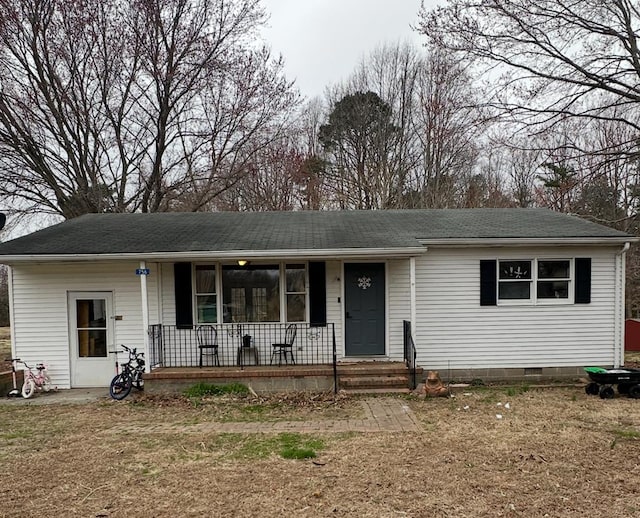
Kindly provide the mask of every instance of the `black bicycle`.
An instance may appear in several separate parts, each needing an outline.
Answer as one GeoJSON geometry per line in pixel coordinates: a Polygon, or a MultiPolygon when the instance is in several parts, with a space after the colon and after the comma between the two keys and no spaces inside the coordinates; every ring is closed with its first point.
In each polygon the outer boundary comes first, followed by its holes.
{"type": "Polygon", "coordinates": [[[143,375],[145,366],[144,353],[137,352],[135,348],[131,349],[124,345],[120,346],[128,353],[130,359],[125,363],[121,364],[121,370],[112,380],[110,384],[110,395],[112,399],[121,400],[127,397],[131,391],[132,387],[142,391],[144,387],[143,375]]]}

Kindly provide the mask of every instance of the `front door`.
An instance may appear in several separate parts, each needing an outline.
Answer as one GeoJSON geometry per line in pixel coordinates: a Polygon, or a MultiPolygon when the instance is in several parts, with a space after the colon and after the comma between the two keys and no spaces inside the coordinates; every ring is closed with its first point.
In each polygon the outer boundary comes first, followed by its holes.
{"type": "Polygon", "coordinates": [[[362,356],[385,355],[385,263],[344,263],[345,332],[345,356],[362,356]]]}
{"type": "Polygon", "coordinates": [[[69,294],[69,311],[71,374],[71,381],[72,387],[103,387],[108,385],[115,372],[115,356],[109,352],[113,350],[112,313],[113,301],[112,292],[77,292],[69,294]]]}

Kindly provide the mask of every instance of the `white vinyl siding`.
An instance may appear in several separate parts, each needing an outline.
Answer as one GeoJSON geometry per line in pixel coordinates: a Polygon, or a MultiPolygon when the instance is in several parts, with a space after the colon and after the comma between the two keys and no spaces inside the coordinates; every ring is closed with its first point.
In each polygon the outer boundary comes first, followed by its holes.
{"type": "Polygon", "coordinates": [[[388,321],[387,325],[388,331],[388,344],[387,349],[389,359],[393,361],[402,361],[404,357],[404,347],[403,320],[411,320],[410,303],[410,259],[399,259],[387,261],[388,305],[388,321]]]}
{"type": "Polygon", "coordinates": [[[328,323],[335,323],[335,329],[337,349],[338,356],[342,356],[344,351],[342,339],[342,318],[343,320],[341,298],[342,297],[341,278],[342,266],[340,261],[326,261],[326,294],[327,298],[326,317],[328,323]]]}
{"type": "Polygon", "coordinates": [[[472,249],[432,249],[416,260],[417,306],[417,328],[415,333],[419,364],[430,369],[461,369],[607,365],[614,364],[614,323],[615,305],[614,296],[615,256],[618,248],[553,248],[472,249]],[[479,262],[483,259],[495,260],[501,257],[518,258],[544,257],[563,258],[592,257],[591,304],[577,304],[526,306],[480,306],[480,281],[479,262]]]}
{"type": "Polygon", "coordinates": [[[161,295],[161,319],[157,322],[150,320],[150,324],[159,323],[167,325],[176,325],[175,285],[174,274],[174,267],[173,263],[162,263],[161,267],[162,292],[161,295]]]}
{"type": "MultiPolygon", "coordinates": [[[[122,343],[141,349],[144,342],[142,322],[140,279],[134,272],[139,266],[138,262],[120,263],[82,263],[47,265],[17,265],[12,267],[13,285],[13,306],[15,350],[16,355],[31,364],[41,361],[47,364],[52,383],[61,388],[70,388],[70,355],[67,292],[88,292],[107,291],[113,293],[114,315],[122,316],[122,320],[114,320],[114,343],[109,345],[109,350],[122,343]]],[[[157,264],[148,264],[151,272],[147,279],[150,319],[150,323],[158,319],[157,296],[157,264]]]]}

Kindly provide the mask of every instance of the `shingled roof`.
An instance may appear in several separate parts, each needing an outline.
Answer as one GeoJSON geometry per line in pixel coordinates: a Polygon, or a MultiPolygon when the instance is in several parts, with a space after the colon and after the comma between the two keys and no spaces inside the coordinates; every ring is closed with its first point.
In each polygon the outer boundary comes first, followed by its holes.
{"type": "Polygon", "coordinates": [[[228,252],[286,250],[308,251],[354,249],[388,250],[417,249],[429,244],[466,241],[509,240],[572,241],[589,240],[615,243],[632,239],[628,234],[572,216],[543,209],[437,209],[429,210],[254,212],[119,214],[89,214],[1,244],[0,257],[104,255],[203,252],[228,252]]]}

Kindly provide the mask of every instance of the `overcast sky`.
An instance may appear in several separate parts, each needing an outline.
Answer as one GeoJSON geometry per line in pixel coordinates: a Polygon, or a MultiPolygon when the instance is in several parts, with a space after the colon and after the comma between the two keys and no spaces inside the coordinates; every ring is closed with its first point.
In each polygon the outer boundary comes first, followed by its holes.
{"type": "MultiPolygon", "coordinates": [[[[263,35],[275,54],[282,54],[285,60],[287,77],[295,80],[303,95],[310,97],[322,94],[326,86],[336,83],[349,76],[363,56],[367,55],[379,45],[386,42],[408,41],[420,46],[424,38],[410,28],[416,23],[421,0],[263,0],[263,4],[271,16],[269,24],[263,35]]],[[[435,5],[437,0],[425,0],[425,6],[435,5]]]]}

